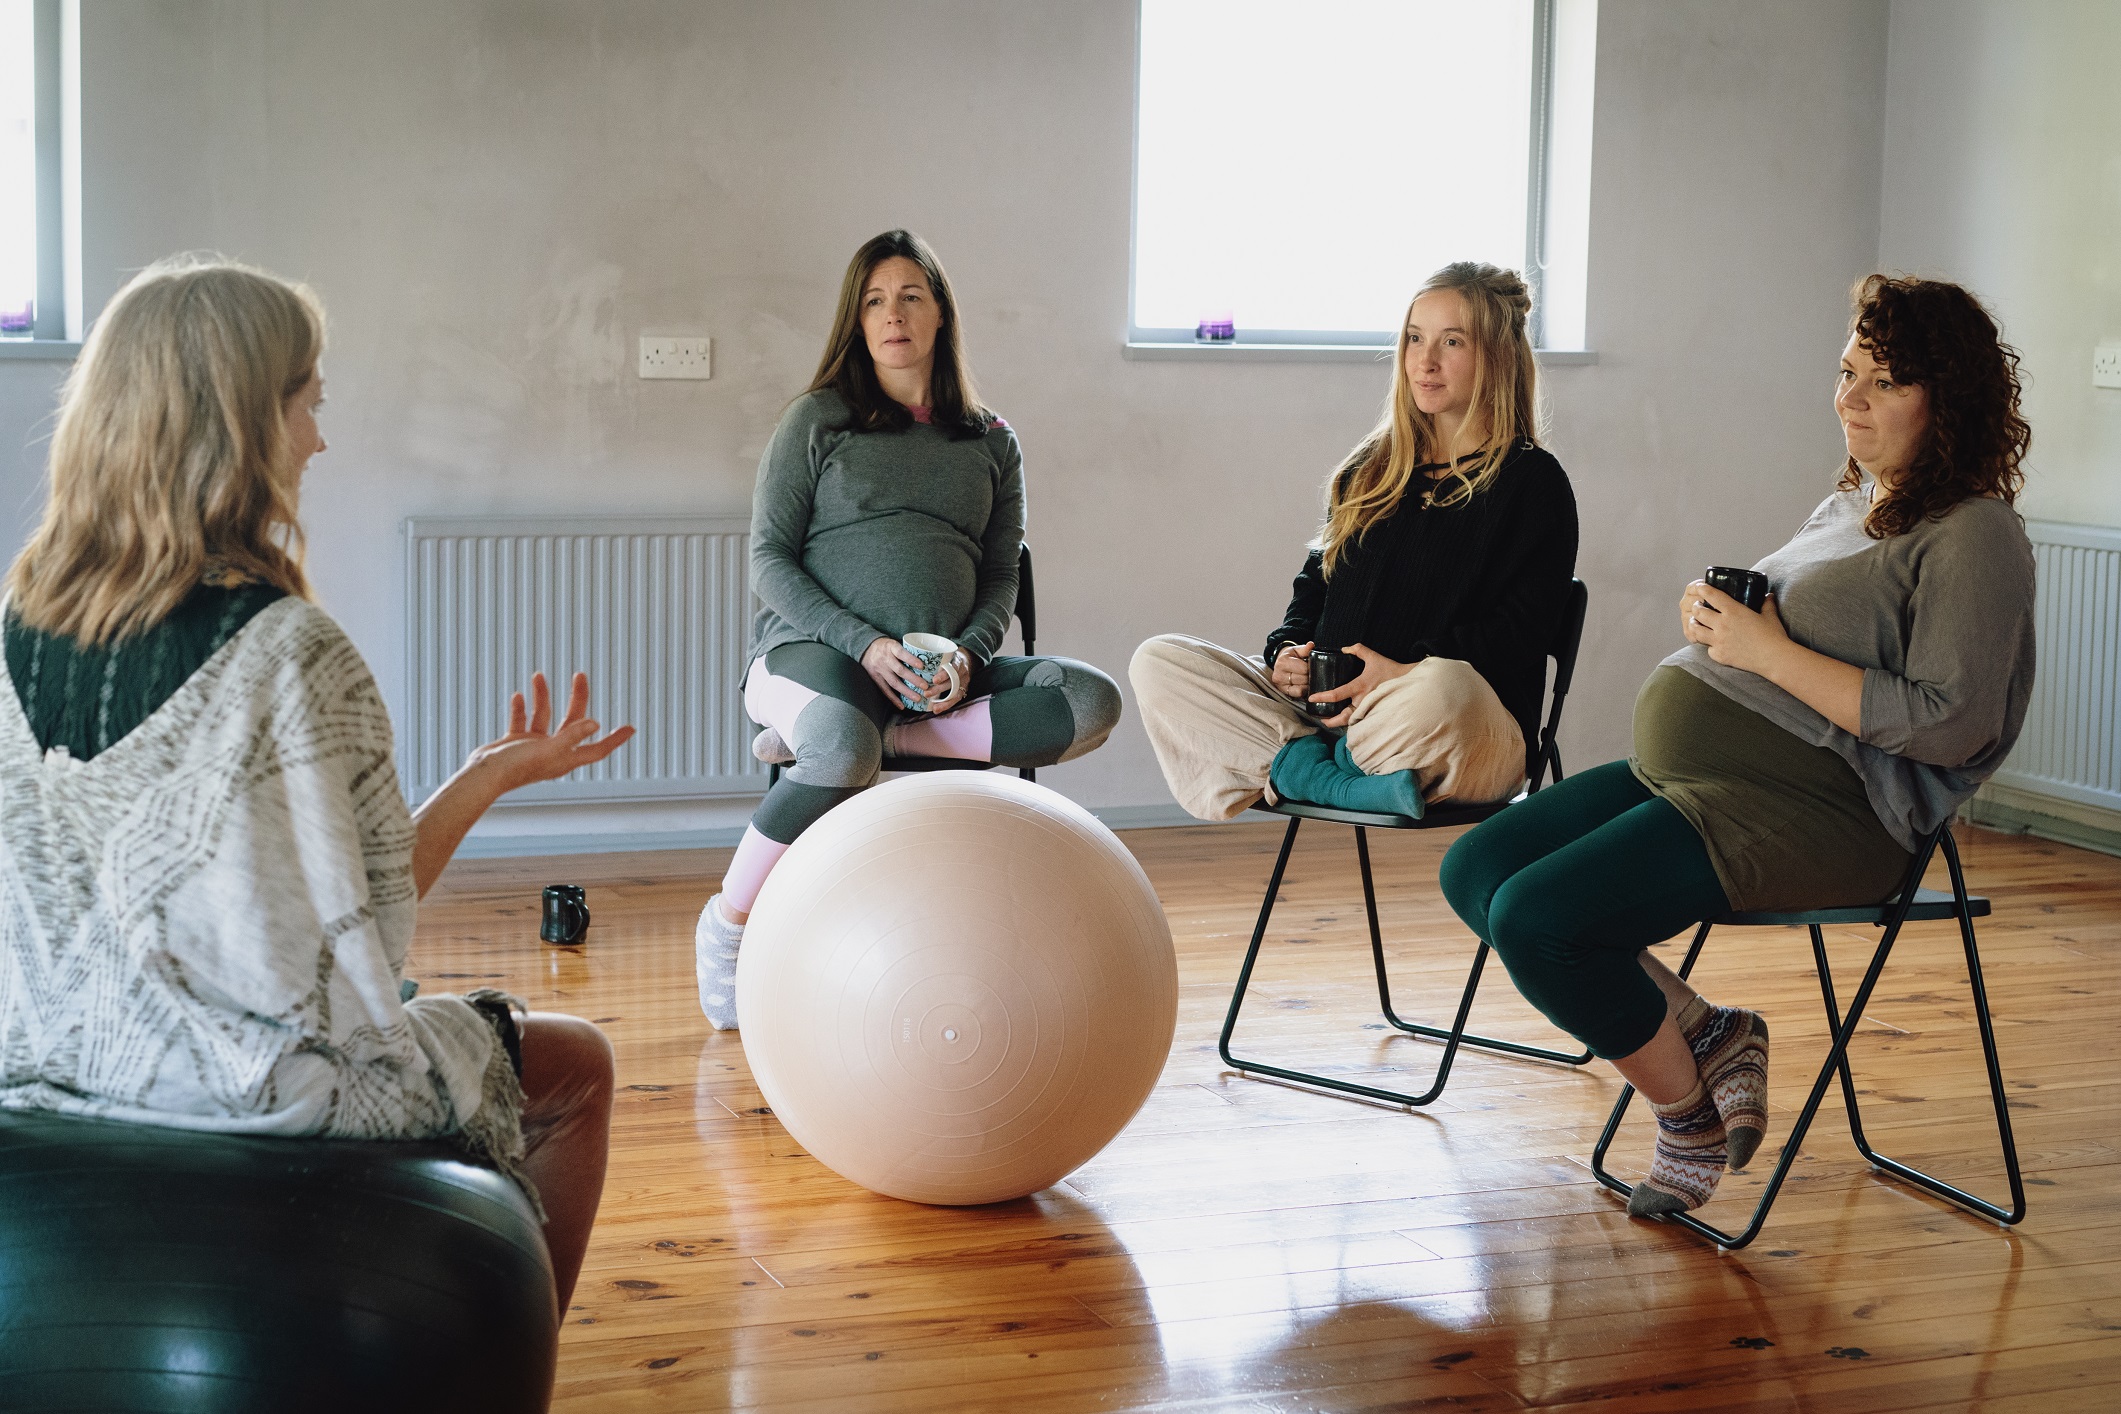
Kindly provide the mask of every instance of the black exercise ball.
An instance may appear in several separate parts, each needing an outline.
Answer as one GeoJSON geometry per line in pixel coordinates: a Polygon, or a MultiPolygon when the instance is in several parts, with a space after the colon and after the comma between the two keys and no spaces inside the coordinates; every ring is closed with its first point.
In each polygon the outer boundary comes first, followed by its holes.
{"type": "Polygon", "coordinates": [[[554,1284],[546,1245],[527,1201],[511,1181],[439,1144],[245,1137],[0,1110],[0,1409],[48,1411],[362,1411],[366,1414],[544,1410],[550,1398],[557,1342],[554,1284]]]}

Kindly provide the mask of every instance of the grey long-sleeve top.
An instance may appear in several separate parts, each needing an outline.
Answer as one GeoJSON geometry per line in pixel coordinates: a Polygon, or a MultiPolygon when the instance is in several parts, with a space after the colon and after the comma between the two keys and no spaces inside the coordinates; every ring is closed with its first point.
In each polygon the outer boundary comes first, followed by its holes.
{"type": "Polygon", "coordinates": [[[1754,566],[1768,577],[1784,625],[1795,642],[1864,669],[1859,735],[1852,735],[1762,676],[1713,662],[1701,645],[1691,644],[1665,659],[1812,744],[1833,749],[1862,777],[1871,806],[1894,837],[1910,851],[2001,766],[2021,730],[2034,677],[2034,558],[2021,518],[2009,505],[1991,498],[1973,498],[1899,536],[1873,541],[1861,529],[1873,492],[1869,484],[1827,497],[1791,541],[1754,566]]]}
{"type": "Polygon", "coordinates": [[[922,422],[903,432],[845,432],[848,413],[843,401],[828,389],[800,397],[784,414],[762,459],[755,488],[750,545],[750,584],[763,606],[753,623],[752,657],[792,642],[820,642],[856,660],[873,639],[919,631],[951,637],[979,664],[995,656],[1014,609],[1025,520],[1025,496],[1019,445],[1011,428],[998,420],[984,436],[957,440],[922,422]]]}

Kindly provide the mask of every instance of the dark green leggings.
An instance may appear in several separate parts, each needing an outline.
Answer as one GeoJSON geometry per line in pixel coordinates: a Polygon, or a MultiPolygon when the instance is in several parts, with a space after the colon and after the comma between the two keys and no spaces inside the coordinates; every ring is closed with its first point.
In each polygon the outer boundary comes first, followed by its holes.
{"type": "Polygon", "coordinates": [[[1570,777],[1513,805],[1458,839],[1441,864],[1441,890],[1461,919],[1500,956],[1519,992],[1549,1019],[1606,1059],[1628,1056],[1652,1040],[1667,1012],[1663,995],[1638,962],[1640,951],[1730,907],[1698,833],[1677,809],[1645,788],[1623,760],[1570,777]]]}

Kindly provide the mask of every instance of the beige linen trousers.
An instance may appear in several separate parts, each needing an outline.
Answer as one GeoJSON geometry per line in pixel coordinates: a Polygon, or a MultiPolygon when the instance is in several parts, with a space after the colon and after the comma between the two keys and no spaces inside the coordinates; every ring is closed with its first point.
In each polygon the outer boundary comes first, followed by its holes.
{"type": "MultiPolygon", "coordinates": [[[[1138,647],[1128,669],[1142,718],[1172,794],[1189,813],[1206,820],[1230,820],[1270,793],[1269,766],[1284,744],[1318,730],[1317,720],[1272,684],[1262,657],[1241,655],[1202,639],[1174,634],[1151,638],[1138,647]]],[[[1526,748],[1520,728],[1479,672],[1463,661],[1431,657],[1366,695],[1347,728],[1350,755],[1367,775],[1413,770],[1426,802],[1482,803],[1512,796],[1525,780],[1526,748]]]]}

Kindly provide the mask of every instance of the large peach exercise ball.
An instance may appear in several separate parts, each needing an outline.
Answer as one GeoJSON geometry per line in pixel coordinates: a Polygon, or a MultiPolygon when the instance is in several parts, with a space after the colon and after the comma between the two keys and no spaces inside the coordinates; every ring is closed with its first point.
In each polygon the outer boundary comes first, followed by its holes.
{"type": "Polygon", "coordinates": [[[1098,1153],[1136,1113],[1159,1076],[1174,1037],[1178,980],[1169,928],[1146,874],[1113,833],[1080,807],[1051,791],[1001,774],[963,771],[899,778],[849,799],[809,828],[777,863],[750,916],[736,974],[740,1034],[755,1080],[774,1113],[806,1151],[844,1177],[879,1193],[924,1203],[963,1205],[1012,1199],[1049,1186],[1098,1153]]]}

